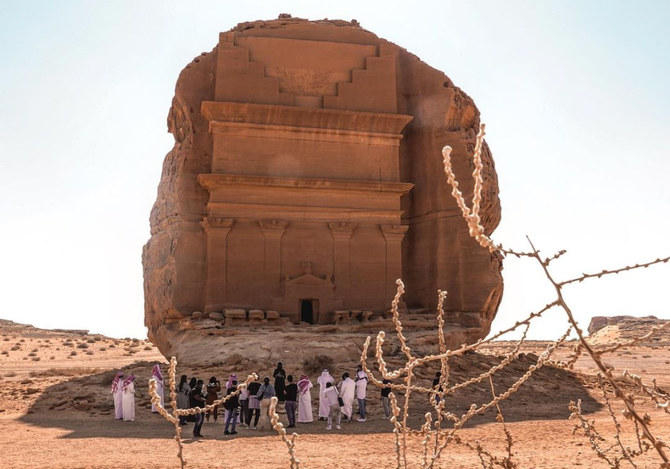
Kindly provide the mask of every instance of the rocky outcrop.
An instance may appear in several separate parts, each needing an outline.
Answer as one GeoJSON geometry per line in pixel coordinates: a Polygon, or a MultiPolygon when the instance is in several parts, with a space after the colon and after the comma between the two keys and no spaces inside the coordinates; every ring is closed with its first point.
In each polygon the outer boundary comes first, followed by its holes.
{"type": "Polygon", "coordinates": [[[628,315],[620,315],[616,316],[593,316],[589,324],[588,329],[589,334],[593,334],[607,326],[610,326],[618,324],[623,321],[639,322],[652,321],[658,320],[654,315],[639,317],[628,315]]]}
{"type": "MultiPolygon", "coordinates": [[[[202,221],[211,214],[210,194],[197,177],[217,172],[212,162],[215,150],[209,121],[201,111],[205,102],[235,101],[234,96],[251,86],[247,102],[292,107],[367,113],[382,106],[378,116],[393,115],[411,117],[399,142],[397,180],[412,189],[401,198],[402,231],[395,224],[384,236],[403,236],[401,273],[406,285],[405,305],[409,308],[435,310],[438,289],[449,290],[445,306],[456,340],[473,341],[487,334],[503,295],[502,260],[479,246],[470,236],[451,194],[442,170],[441,150],[444,145],[451,145],[454,170],[466,199],[472,195],[472,155],[479,124],[479,112],[471,99],[446,76],[407,51],[361,28],[355,21],[312,21],[283,17],[277,20],[243,23],[222,35],[218,46],[194,59],[180,74],[168,118],[168,128],[176,143],[165,159],[157,199],[151,213],[151,238],[143,248],[145,319],[149,337],[164,354],[187,354],[186,348],[203,327],[184,326],[200,312],[212,329],[226,328],[224,308],[277,310],[284,314],[279,305],[225,304],[214,309],[206,299],[208,286],[208,236],[202,221]],[[265,67],[253,53],[253,44],[271,37],[291,42],[305,40],[370,49],[377,55],[365,58],[365,65],[333,85],[321,66],[308,69],[265,67]],[[249,76],[247,82],[235,82],[218,58],[224,46],[228,59],[249,76]],[[387,76],[390,69],[394,88],[375,84],[375,76],[387,76]],[[375,93],[391,97],[375,101],[375,93]]],[[[483,146],[484,184],[481,219],[489,235],[498,226],[501,211],[495,167],[489,146],[483,146]]],[[[344,290],[334,272],[319,268],[319,288],[340,294],[344,290]]],[[[334,135],[359,135],[354,128],[330,132],[334,135]]],[[[382,309],[363,305],[350,307],[382,313],[382,309]]],[[[394,291],[393,278],[380,288],[394,291]]],[[[282,282],[294,273],[281,272],[282,282]]],[[[275,55],[290,55],[278,49],[275,55]]],[[[240,113],[240,123],[249,117],[240,113]]],[[[234,275],[243,277],[245,272],[235,271],[234,275]]],[[[314,59],[329,61],[328,56],[314,59]]],[[[249,269],[257,268],[250,261],[249,269]]]]}

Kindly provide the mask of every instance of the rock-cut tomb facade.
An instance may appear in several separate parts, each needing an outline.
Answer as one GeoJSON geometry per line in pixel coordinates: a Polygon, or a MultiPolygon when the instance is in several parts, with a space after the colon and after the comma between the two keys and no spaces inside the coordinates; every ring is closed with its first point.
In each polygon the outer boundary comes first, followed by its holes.
{"type": "MultiPolygon", "coordinates": [[[[502,294],[501,260],[474,243],[451,196],[441,166],[440,148],[452,145],[455,170],[465,194],[471,194],[471,157],[480,115],[472,100],[444,75],[401,48],[361,28],[356,22],[282,19],[247,23],[221,34],[214,50],[198,57],[180,73],[167,124],[176,144],[165,160],[157,200],[151,214],[151,237],[144,250],[146,322],[150,338],[167,354],[181,330],[194,330],[193,322],[203,318],[216,323],[217,334],[225,334],[227,327],[281,325],[307,328],[311,325],[359,325],[367,321],[384,327],[396,288],[395,280],[402,277],[408,290],[402,308],[415,314],[434,313],[439,288],[449,292],[445,306],[451,326],[465,335],[458,338],[471,341],[487,333],[502,294]]],[[[489,233],[499,224],[500,212],[496,174],[489,148],[485,146],[483,222],[489,233]]]]}

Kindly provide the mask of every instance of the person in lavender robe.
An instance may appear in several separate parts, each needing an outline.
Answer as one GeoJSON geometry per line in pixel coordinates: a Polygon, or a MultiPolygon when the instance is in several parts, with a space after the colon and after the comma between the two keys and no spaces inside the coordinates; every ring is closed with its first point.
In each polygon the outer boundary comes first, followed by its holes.
{"type": "Polygon", "coordinates": [[[111,393],[113,397],[114,407],[115,419],[119,420],[123,419],[123,415],[122,402],[123,395],[121,387],[123,378],[123,372],[118,371],[112,383],[111,388],[111,393]]]}

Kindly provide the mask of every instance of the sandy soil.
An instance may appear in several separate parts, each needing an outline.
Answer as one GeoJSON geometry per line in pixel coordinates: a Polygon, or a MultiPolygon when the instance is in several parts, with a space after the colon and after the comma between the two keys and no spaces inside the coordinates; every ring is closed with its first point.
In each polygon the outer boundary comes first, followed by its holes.
{"type": "MultiPolygon", "coordinates": [[[[81,333],[47,331],[0,321],[0,421],[6,429],[0,460],[0,467],[63,468],[147,468],[178,467],[172,425],[150,411],[147,387],[152,363],[166,361],[150,343],[130,339],[120,340],[81,333]],[[138,375],[137,418],[134,423],[113,420],[109,383],[119,367],[138,375]]],[[[609,441],[602,446],[612,444],[613,427],[589,362],[583,358],[577,362],[576,374],[546,366],[502,407],[514,440],[514,459],[520,467],[562,468],[569,467],[608,467],[592,450],[587,439],[580,431],[573,435],[574,421],[567,420],[569,400],[582,399],[584,409],[609,441]]],[[[326,431],[323,422],[299,425],[297,452],[305,468],[336,468],[355,464],[359,467],[395,468],[395,444],[390,422],[384,419],[376,388],[369,386],[368,422],[344,424],[341,431],[326,431]]],[[[203,426],[204,439],[191,439],[191,425],[184,428],[185,455],[190,467],[273,468],[289,466],[285,447],[275,433],[241,429],[236,436],[224,436],[220,418],[203,426]]],[[[661,387],[670,387],[670,347],[663,341],[621,350],[607,357],[607,362],[615,368],[657,378],[661,387]]],[[[510,343],[496,342],[478,354],[472,354],[452,361],[454,381],[460,381],[490,368],[510,349],[510,343]]],[[[504,456],[505,435],[490,413],[477,419],[459,433],[464,440],[481,442],[486,449],[499,456],[504,456]]],[[[496,374],[496,389],[502,390],[527,369],[548,343],[530,342],[522,348],[523,355],[504,371],[496,374]]],[[[253,370],[267,375],[274,364],[251,363],[246,370],[223,364],[213,367],[179,368],[179,372],[208,379],[213,374],[224,380],[232,370],[242,375],[253,370]]],[[[436,468],[479,468],[477,454],[461,446],[449,446],[436,468]]],[[[485,386],[472,386],[450,399],[450,407],[461,413],[472,402],[480,403],[488,401],[490,392],[485,386]]],[[[663,440],[670,441],[670,415],[658,412],[646,399],[640,398],[637,405],[652,416],[652,427],[663,440]]],[[[411,420],[417,427],[430,407],[420,396],[412,408],[411,420]]],[[[410,437],[411,465],[417,468],[422,455],[419,437],[410,437]]],[[[657,457],[650,452],[639,460],[638,467],[658,467],[657,457]]],[[[424,384],[430,383],[435,368],[418,369],[418,380],[424,384]]],[[[335,375],[356,368],[353,363],[335,363],[335,375]]],[[[295,375],[301,372],[299,363],[287,363],[286,368],[295,375]]],[[[634,434],[627,433],[623,443],[634,446],[634,434]]],[[[568,356],[569,346],[558,351],[559,356],[568,356]]],[[[400,365],[400,357],[393,357],[389,362],[400,365]]]]}

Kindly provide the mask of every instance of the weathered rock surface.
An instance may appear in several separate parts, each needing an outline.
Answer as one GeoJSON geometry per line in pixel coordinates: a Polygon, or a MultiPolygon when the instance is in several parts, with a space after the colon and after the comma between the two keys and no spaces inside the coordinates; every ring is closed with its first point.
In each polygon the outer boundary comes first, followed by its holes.
{"type": "MultiPolygon", "coordinates": [[[[407,51],[361,28],[355,22],[283,18],[241,24],[221,36],[218,47],[195,58],[179,75],[167,125],[176,143],[165,159],[157,199],[151,213],[151,238],[143,249],[145,317],[149,337],[163,354],[196,361],[199,354],[189,346],[203,337],[219,344],[237,334],[228,318],[248,322],[232,311],[273,310],[295,325],[304,319],[302,297],[319,299],[304,307],[323,316],[306,322],[334,323],[334,310],[364,310],[379,315],[390,306],[396,274],[406,283],[406,307],[434,311],[438,288],[450,291],[445,304],[454,343],[471,342],[487,334],[503,294],[502,262],[471,239],[450,192],[442,169],[441,148],[448,143],[462,192],[472,197],[471,160],[480,115],[472,100],[446,76],[407,51]],[[339,198],[330,205],[368,204],[367,209],[345,209],[353,221],[333,215],[334,224],[322,218],[336,208],[313,210],[314,195],[331,191],[339,198]],[[253,220],[246,212],[263,213],[258,196],[245,190],[260,186],[273,188],[282,203],[275,216],[253,220]],[[313,230],[286,207],[285,197],[293,197],[305,221],[312,217],[324,227],[313,230]],[[285,232],[277,269],[268,264],[274,243],[285,232]],[[361,64],[342,71],[328,68],[341,65],[356,54],[367,54],[361,64]],[[290,159],[306,147],[325,141],[348,147],[320,147],[300,155],[303,160],[290,159]],[[225,323],[196,318],[194,311],[223,313],[225,323]],[[223,231],[229,242],[223,257],[211,247],[223,231]],[[290,150],[278,147],[299,132],[302,140],[290,150]],[[377,190],[370,184],[375,167],[367,165],[373,154],[378,166],[377,190]],[[403,121],[402,136],[382,127],[403,121]],[[299,57],[310,57],[307,63],[296,60],[295,48],[310,43],[299,57]],[[249,156],[237,161],[230,155],[243,154],[256,144],[249,156]],[[300,201],[297,188],[315,191],[300,201]],[[336,163],[340,155],[354,155],[357,159],[336,163]],[[346,256],[336,250],[351,239],[346,256]],[[365,186],[353,199],[348,190],[365,186]],[[244,134],[246,148],[235,139],[244,134]],[[371,259],[373,254],[381,259],[381,267],[371,259]],[[277,277],[267,284],[268,271],[277,277]],[[337,268],[345,259],[347,269],[337,268]]],[[[484,186],[481,219],[489,235],[500,222],[497,176],[489,147],[483,146],[484,186]]],[[[266,332],[258,328],[246,346],[265,345],[266,332]]],[[[327,332],[304,331],[316,343],[327,332]]],[[[281,339],[269,353],[274,359],[283,346],[281,339]]],[[[377,332],[366,326],[361,334],[377,332]]],[[[273,313],[258,323],[275,318],[273,313]]]]}
{"type": "Polygon", "coordinates": [[[607,326],[615,325],[623,321],[644,321],[649,320],[653,322],[658,319],[652,315],[643,317],[639,317],[628,315],[619,315],[617,316],[593,316],[589,324],[588,329],[589,334],[593,334],[607,326]]]}
{"type": "MultiPolygon", "coordinates": [[[[655,328],[658,330],[642,342],[638,342],[639,345],[666,347],[670,345],[670,329],[667,325],[670,320],[664,319],[659,319],[654,316],[637,317],[631,316],[614,316],[610,317],[605,317],[607,324],[601,328],[593,331],[588,338],[589,342],[593,345],[600,346],[610,346],[614,344],[629,342],[634,339],[638,339],[648,334],[655,328]]],[[[596,325],[602,324],[602,320],[598,319],[596,325]]]]}

